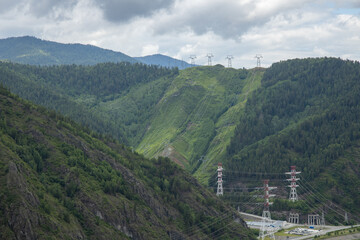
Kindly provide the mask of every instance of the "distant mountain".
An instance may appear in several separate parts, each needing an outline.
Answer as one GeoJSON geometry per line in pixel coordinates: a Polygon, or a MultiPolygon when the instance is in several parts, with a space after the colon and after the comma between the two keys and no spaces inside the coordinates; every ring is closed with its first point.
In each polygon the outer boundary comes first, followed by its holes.
{"type": "Polygon", "coordinates": [[[128,62],[133,63],[138,61],[122,53],[104,49],[92,45],[74,44],[65,44],[49,41],[42,40],[34,37],[25,36],[23,37],[15,37],[4,39],[0,39],[0,60],[6,60],[19,63],[38,65],[62,65],[67,64],[90,65],[106,62],[128,62]]]}
{"type": "Polygon", "coordinates": [[[179,69],[184,69],[194,66],[182,60],[180,60],[167,56],[160,54],[153,54],[155,55],[151,55],[142,57],[133,57],[137,60],[145,64],[152,65],[156,65],[165,67],[169,67],[171,68],[176,67],[179,69]]]}

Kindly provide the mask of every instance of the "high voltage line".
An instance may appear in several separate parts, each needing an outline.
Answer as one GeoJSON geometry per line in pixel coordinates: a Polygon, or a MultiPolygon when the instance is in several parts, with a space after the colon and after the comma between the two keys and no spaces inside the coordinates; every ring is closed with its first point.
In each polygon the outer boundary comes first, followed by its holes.
{"type": "MultiPolygon", "coordinates": [[[[330,210],[338,216],[342,218],[346,214],[350,212],[343,209],[322,194],[311,185],[307,179],[303,178],[299,182],[299,186],[303,193],[300,197],[301,203],[307,206],[309,210],[316,213],[320,213],[319,208],[325,207],[330,210]],[[318,204],[312,202],[308,199],[312,198],[313,200],[318,202],[318,204]],[[305,197],[308,193],[309,197],[305,197]],[[326,202],[331,203],[326,205],[326,202]],[[340,213],[344,211],[344,214],[340,213]],[[320,204],[320,206],[317,205],[320,204]]],[[[225,172],[238,174],[242,174],[260,176],[282,176],[279,178],[271,179],[272,182],[277,182],[280,184],[279,188],[283,188],[287,187],[287,183],[283,173],[275,173],[253,172],[227,171],[225,169],[225,172]]],[[[233,182],[236,180],[243,180],[243,182],[260,182],[262,179],[254,179],[250,177],[244,178],[231,175],[233,177],[228,177],[224,174],[223,176],[225,181],[228,180],[233,182]]],[[[262,187],[224,187],[224,190],[231,190],[232,194],[237,194],[236,190],[261,190],[262,187]]],[[[249,205],[261,205],[257,203],[254,203],[252,199],[248,200],[236,201],[227,202],[231,204],[236,204],[244,206],[249,205]]],[[[337,223],[343,225],[334,217],[329,216],[328,214],[327,218],[337,223]]],[[[359,218],[356,216],[351,214],[353,219],[359,221],[359,218]]],[[[241,196],[246,196],[243,192],[241,196]]]]}

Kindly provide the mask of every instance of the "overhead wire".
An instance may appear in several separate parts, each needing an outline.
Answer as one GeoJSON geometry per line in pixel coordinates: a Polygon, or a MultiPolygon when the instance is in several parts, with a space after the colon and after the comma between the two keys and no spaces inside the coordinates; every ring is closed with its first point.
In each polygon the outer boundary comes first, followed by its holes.
{"type": "MultiPolygon", "coordinates": [[[[342,217],[344,217],[344,216],[347,211],[343,209],[339,206],[326,197],[318,191],[311,186],[312,185],[307,182],[306,185],[307,183],[306,187],[305,184],[306,180],[304,178],[305,182],[301,183],[303,187],[307,189],[309,192],[313,194],[314,198],[316,198],[317,201],[322,202],[327,202],[332,203],[325,206],[330,209],[337,214],[342,217]],[[343,214],[334,208],[333,209],[332,205],[336,206],[338,208],[342,211],[345,213],[343,214]],[[310,186],[313,190],[313,191],[310,190],[310,186]],[[316,193],[312,192],[315,191],[316,191],[316,193]]],[[[355,217],[358,222],[359,220],[359,218],[354,215],[353,217],[355,217]]]]}

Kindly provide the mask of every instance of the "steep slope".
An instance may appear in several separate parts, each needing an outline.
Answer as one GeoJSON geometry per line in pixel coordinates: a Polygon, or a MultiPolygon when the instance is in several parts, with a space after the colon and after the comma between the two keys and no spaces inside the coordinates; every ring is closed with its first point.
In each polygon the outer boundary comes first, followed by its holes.
{"type": "Polygon", "coordinates": [[[152,112],[152,107],[159,101],[174,75],[178,73],[178,69],[170,69],[153,66],[147,66],[143,64],[115,63],[98,64],[94,66],[80,66],[74,65],[42,67],[8,63],[0,63],[0,82],[12,91],[24,98],[60,112],[83,124],[88,126],[100,133],[111,135],[125,143],[135,146],[144,133],[152,112]]]}
{"type": "Polygon", "coordinates": [[[42,40],[34,37],[25,36],[23,37],[15,37],[4,39],[0,39],[0,60],[6,60],[19,63],[38,65],[58,65],[69,64],[92,65],[105,62],[129,62],[133,63],[138,61],[122,53],[104,49],[90,45],[74,44],[63,44],[55,42],[42,40]]]}
{"type": "Polygon", "coordinates": [[[238,70],[225,68],[220,65],[212,67],[203,67],[191,68],[184,70],[174,79],[162,98],[156,106],[156,111],[147,131],[137,149],[140,152],[149,157],[166,156],[170,158],[195,174],[202,182],[206,182],[213,172],[218,162],[223,160],[238,119],[237,115],[241,112],[247,99],[248,94],[258,87],[263,71],[259,69],[249,70],[242,69],[238,70]]]}
{"type": "Polygon", "coordinates": [[[80,122],[101,133],[109,134],[132,146],[148,157],[167,156],[182,165],[195,174],[204,184],[211,177],[218,162],[223,160],[238,120],[238,115],[243,109],[249,93],[259,87],[263,69],[255,69],[251,70],[226,68],[222,66],[188,68],[179,72],[178,70],[146,65],[122,63],[114,64],[110,63],[91,66],[62,66],[40,67],[8,63],[0,63],[0,81],[12,91],[27,99],[60,112],[80,122]]]}
{"type": "Polygon", "coordinates": [[[133,58],[145,64],[152,65],[162,66],[164,67],[175,68],[175,67],[182,70],[183,69],[191,67],[193,67],[192,65],[182,60],[175,59],[161,54],[156,54],[147,56],[139,57],[135,57],[133,58]]]}
{"type": "Polygon", "coordinates": [[[118,143],[99,139],[94,134],[55,114],[21,100],[0,88],[0,208],[0,239],[177,239],[208,239],[212,238],[231,239],[237,238],[252,239],[251,235],[240,219],[235,223],[236,212],[229,208],[182,170],[167,159],[147,160],[118,143]]]}
{"type": "MultiPolygon", "coordinates": [[[[229,148],[225,168],[229,169],[227,176],[227,186],[243,185],[254,185],[254,180],[260,180],[266,178],[272,179],[284,189],[284,183],[280,183],[286,176],[281,173],[289,171],[289,165],[296,165],[298,170],[302,171],[301,176],[302,181],[300,191],[302,199],[308,199],[307,195],[312,195],[312,205],[308,211],[312,211],[323,206],[330,206],[334,203],[340,205],[355,216],[360,214],[360,197],[359,193],[360,173],[359,169],[360,163],[359,155],[360,131],[359,117],[360,109],[360,63],[332,58],[291,60],[273,64],[265,73],[261,82],[261,86],[248,100],[244,111],[241,115],[229,148]],[[309,191],[309,186],[314,188],[309,191]]],[[[330,219],[331,222],[344,221],[337,219],[330,219]]],[[[344,215],[344,209],[339,212],[344,215]]]]}

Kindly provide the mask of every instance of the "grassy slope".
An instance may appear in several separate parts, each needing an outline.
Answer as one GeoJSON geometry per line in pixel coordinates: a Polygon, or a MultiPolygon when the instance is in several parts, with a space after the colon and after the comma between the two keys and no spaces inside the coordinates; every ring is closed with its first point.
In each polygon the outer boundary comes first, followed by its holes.
{"type": "Polygon", "coordinates": [[[218,161],[221,161],[224,156],[226,148],[229,143],[238,120],[238,116],[241,112],[247,99],[248,94],[260,86],[260,81],[263,71],[259,69],[247,72],[244,70],[226,69],[220,66],[216,66],[211,68],[207,67],[192,68],[181,71],[180,75],[174,79],[157,106],[157,111],[143,139],[136,150],[150,157],[155,157],[159,155],[168,156],[190,171],[194,172],[201,182],[206,183],[218,161]]]}
{"type": "Polygon", "coordinates": [[[200,166],[194,174],[200,182],[207,183],[209,176],[212,176],[218,162],[222,162],[226,156],[226,149],[230,142],[235,130],[237,124],[239,120],[238,116],[243,113],[243,110],[247,100],[248,95],[253,91],[260,87],[261,83],[261,78],[264,73],[260,70],[254,70],[250,74],[250,76],[245,79],[245,84],[242,91],[238,96],[238,103],[231,107],[223,114],[219,118],[215,125],[216,129],[216,135],[211,141],[209,145],[208,150],[204,158],[204,162],[200,166]]]}
{"type": "Polygon", "coordinates": [[[250,233],[239,224],[233,224],[233,211],[223,204],[186,173],[165,159],[151,161],[134,154],[122,145],[109,141],[100,140],[93,134],[85,131],[73,123],[53,113],[49,114],[43,109],[22,101],[0,88],[0,161],[0,239],[38,238],[57,239],[125,239],[129,236],[139,239],[168,239],[170,232],[172,236],[198,238],[209,238],[213,235],[232,240],[235,236],[245,238],[250,233]],[[226,212],[226,218],[221,222],[217,221],[217,216],[226,212]]]}
{"type": "Polygon", "coordinates": [[[39,68],[7,64],[3,64],[1,81],[13,91],[27,99],[56,110],[98,131],[110,134],[132,146],[149,157],[168,156],[193,173],[201,166],[201,170],[196,173],[203,183],[207,181],[217,161],[223,161],[224,151],[228,144],[238,120],[237,116],[242,110],[249,93],[258,88],[263,70],[228,69],[221,66],[192,68],[170,75],[153,79],[148,82],[135,78],[140,84],[134,83],[126,89],[120,89],[120,92],[109,91],[101,82],[112,84],[112,80],[120,83],[126,79],[117,79],[117,75],[124,71],[131,77],[137,69],[146,70],[146,74],[156,74],[162,69],[149,69],[139,66],[138,67],[109,64],[98,65],[93,67],[78,67],[78,66],[39,68]],[[85,91],[87,84],[79,84],[89,77],[89,84],[102,91],[85,91]]]}

